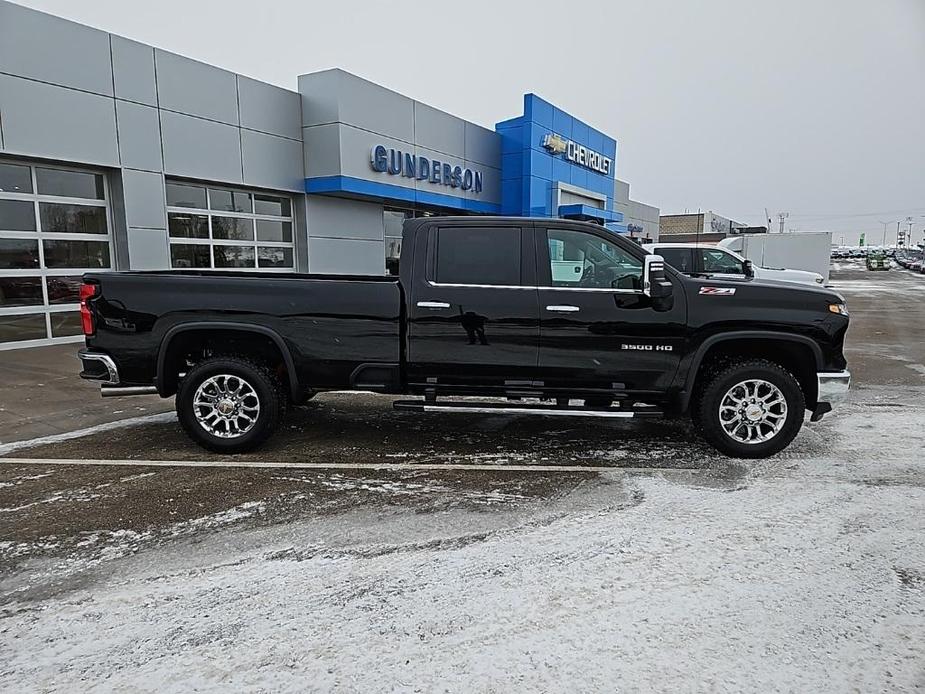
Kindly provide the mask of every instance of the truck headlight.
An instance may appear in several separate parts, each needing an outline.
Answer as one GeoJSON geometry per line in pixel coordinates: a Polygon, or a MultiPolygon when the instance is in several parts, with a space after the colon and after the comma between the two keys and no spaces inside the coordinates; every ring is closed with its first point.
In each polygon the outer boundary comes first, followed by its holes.
{"type": "Polygon", "coordinates": [[[828,305],[828,310],[833,313],[839,314],[845,316],[849,315],[846,305],[843,303],[837,303],[828,305]]]}

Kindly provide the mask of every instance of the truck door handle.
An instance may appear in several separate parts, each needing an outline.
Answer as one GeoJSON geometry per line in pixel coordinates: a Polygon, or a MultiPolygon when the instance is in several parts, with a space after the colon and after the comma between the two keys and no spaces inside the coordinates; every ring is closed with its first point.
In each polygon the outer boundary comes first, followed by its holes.
{"type": "Polygon", "coordinates": [[[416,306],[420,308],[437,309],[446,309],[450,308],[451,304],[447,302],[437,301],[418,301],[416,306]]]}
{"type": "Polygon", "coordinates": [[[547,305],[545,310],[552,312],[562,312],[566,313],[573,312],[577,312],[581,310],[578,306],[570,305],[547,305]]]}

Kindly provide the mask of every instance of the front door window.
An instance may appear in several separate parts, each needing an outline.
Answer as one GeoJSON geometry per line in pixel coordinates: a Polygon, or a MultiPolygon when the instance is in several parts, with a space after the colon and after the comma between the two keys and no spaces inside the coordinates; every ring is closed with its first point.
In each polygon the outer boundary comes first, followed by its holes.
{"type": "Polygon", "coordinates": [[[548,229],[547,234],[550,268],[550,286],[596,289],[642,290],[642,262],[612,243],[597,235],[571,230],[548,229]]]}

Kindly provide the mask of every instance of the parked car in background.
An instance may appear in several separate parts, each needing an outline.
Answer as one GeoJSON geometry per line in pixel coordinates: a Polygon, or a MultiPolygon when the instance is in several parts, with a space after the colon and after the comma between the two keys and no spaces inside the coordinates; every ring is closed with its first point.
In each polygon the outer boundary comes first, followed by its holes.
{"type": "Polygon", "coordinates": [[[895,259],[897,264],[906,269],[916,272],[922,272],[922,251],[910,249],[900,249],[896,252],[895,259]]]}
{"type": "Polygon", "coordinates": [[[758,279],[784,281],[818,285],[823,284],[823,278],[821,274],[800,270],[774,269],[757,266],[749,260],[732,251],[714,246],[698,244],[668,243],[642,245],[648,252],[662,256],[668,264],[681,272],[690,276],[706,276],[720,278],[731,278],[754,277],[758,279]]]}
{"type": "Polygon", "coordinates": [[[867,255],[866,262],[866,266],[869,271],[889,271],[891,264],[886,254],[881,251],[872,251],[867,255]]]}
{"type": "Polygon", "coordinates": [[[781,233],[762,233],[733,235],[719,241],[716,246],[735,252],[763,268],[776,268],[807,271],[820,274],[823,278],[822,285],[828,282],[831,263],[830,253],[832,242],[832,233],[828,231],[794,231],[781,233]]]}

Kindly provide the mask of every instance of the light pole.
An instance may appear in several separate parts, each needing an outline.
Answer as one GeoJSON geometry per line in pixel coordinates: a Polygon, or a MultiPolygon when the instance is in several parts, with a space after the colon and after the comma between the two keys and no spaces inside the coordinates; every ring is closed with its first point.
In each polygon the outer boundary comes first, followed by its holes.
{"type": "MultiPolygon", "coordinates": [[[[878,220],[883,226],[883,233],[881,246],[886,246],[885,239],[886,235],[887,225],[891,224],[895,222],[899,225],[899,222],[895,220],[890,221],[886,221],[878,220]]],[[[898,238],[898,232],[897,234],[897,240],[898,238]]],[[[897,228],[898,231],[898,225],[897,228]]]]}

